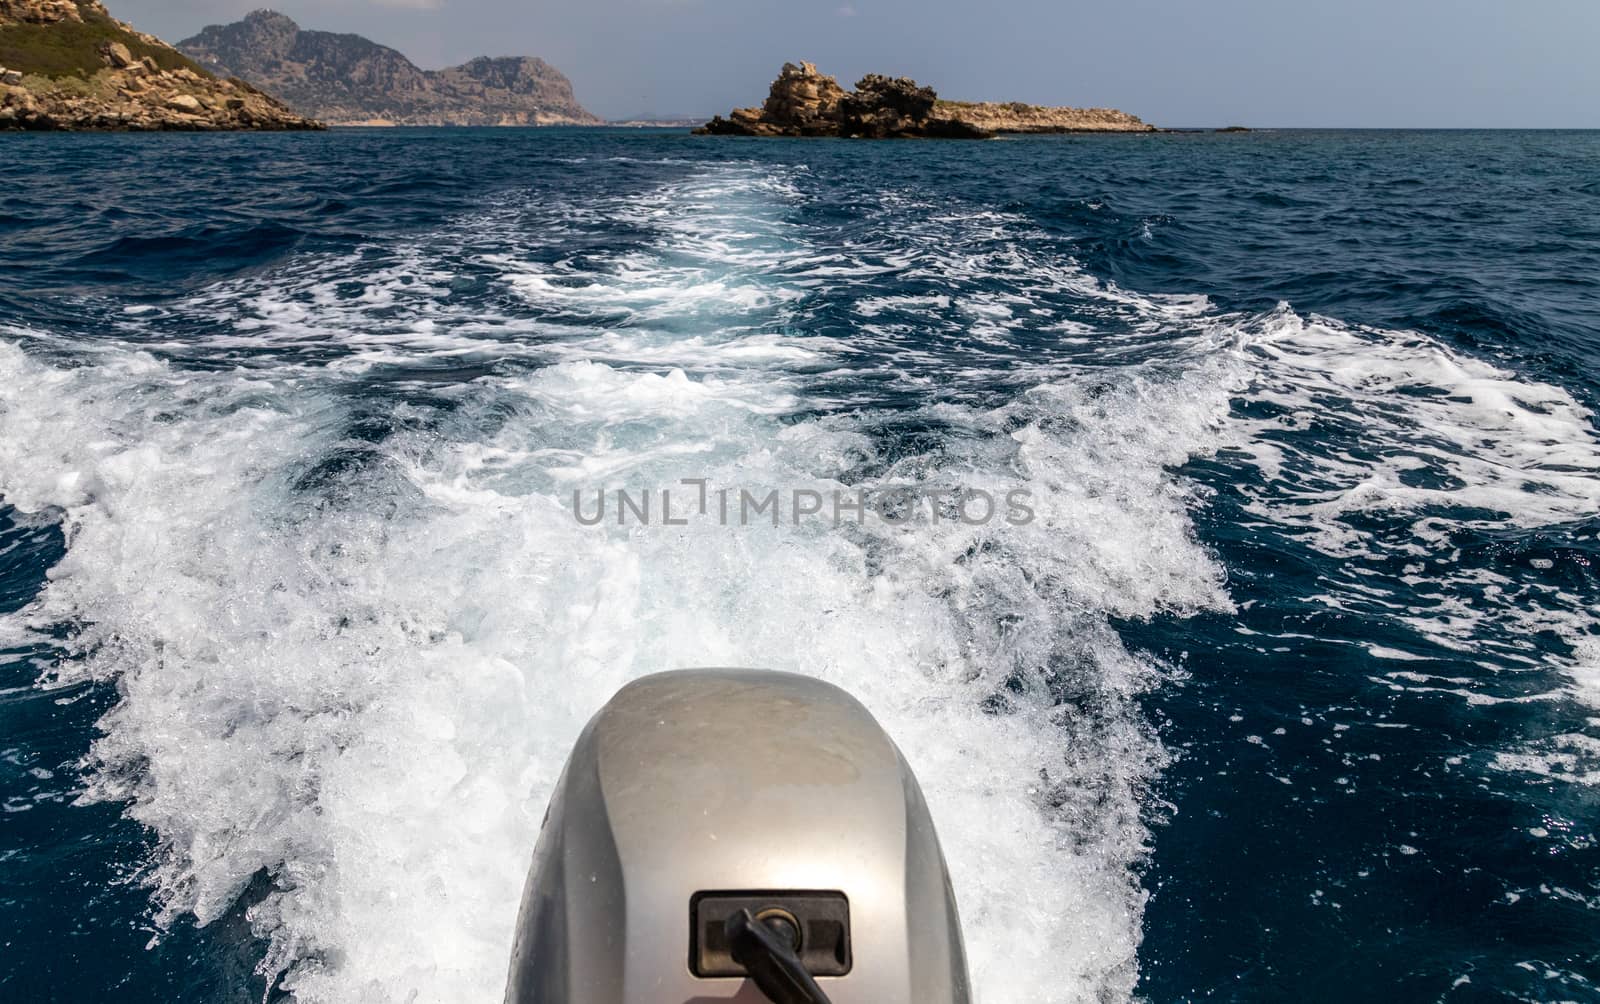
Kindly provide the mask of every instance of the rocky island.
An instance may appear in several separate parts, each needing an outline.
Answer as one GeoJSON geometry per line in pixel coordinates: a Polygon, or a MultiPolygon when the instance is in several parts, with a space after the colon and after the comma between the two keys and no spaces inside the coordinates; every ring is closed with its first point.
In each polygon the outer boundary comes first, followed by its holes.
{"type": "Polygon", "coordinates": [[[703,135],[720,135],[871,138],[988,138],[1000,133],[1077,132],[1152,132],[1156,129],[1133,115],[1109,109],[1054,108],[1014,103],[975,103],[942,101],[932,87],[920,86],[911,79],[870,74],[858,82],[854,91],[845,91],[834,77],[819,72],[813,63],[785,64],[761,107],[737,108],[726,118],[717,116],[694,132],[703,135]]]}
{"type": "Polygon", "coordinates": [[[785,63],[763,106],[735,109],[726,120],[719,115],[694,132],[704,135],[788,136],[828,136],[874,138],[985,138],[989,133],[957,120],[934,115],[938,97],[931,87],[921,87],[908,78],[889,78],[873,73],[861,79],[853,92],[846,92],[833,77],[819,72],[813,63],[785,63]]]}
{"type": "Polygon", "coordinates": [[[161,40],[114,19],[99,0],[0,0],[0,129],[59,130],[156,130],[317,129],[321,124],[297,113],[240,79],[222,79],[200,67],[161,40]]]}
{"type": "Polygon", "coordinates": [[[336,125],[595,125],[603,122],[579,105],[569,80],[552,65],[533,57],[476,58],[462,65],[434,71],[423,70],[398,51],[358,35],[302,29],[293,19],[272,10],[259,10],[232,24],[211,26],[177,44],[181,51],[212,72],[249,78],[278,95],[299,112],[336,125]]]}

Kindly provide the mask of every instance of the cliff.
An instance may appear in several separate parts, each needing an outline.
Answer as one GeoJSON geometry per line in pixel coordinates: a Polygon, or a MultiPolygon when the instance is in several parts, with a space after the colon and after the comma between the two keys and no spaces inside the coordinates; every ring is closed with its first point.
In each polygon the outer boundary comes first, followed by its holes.
{"type": "Polygon", "coordinates": [[[157,38],[112,18],[99,0],[0,0],[0,129],[65,130],[174,130],[313,129],[321,125],[301,116],[242,80],[218,79],[157,38]]]}
{"type": "Polygon", "coordinates": [[[717,116],[695,132],[704,135],[795,136],[831,136],[857,138],[985,138],[989,132],[951,118],[934,115],[938,97],[932,88],[920,86],[908,78],[891,78],[871,73],[858,82],[853,92],[844,91],[833,77],[820,73],[812,63],[785,64],[761,108],[735,108],[727,119],[717,116]]]}
{"type": "Polygon", "coordinates": [[[296,110],[338,125],[586,125],[601,122],[578,104],[568,78],[543,60],[528,57],[478,58],[460,66],[436,71],[421,70],[401,53],[358,35],[302,30],[290,17],[260,9],[239,22],[210,27],[178,44],[182,51],[213,72],[242,76],[282,96],[296,110]]]}
{"type": "Polygon", "coordinates": [[[1113,109],[1036,106],[1017,102],[1008,103],[939,101],[935,109],[939,114],[989,132],[1000,133],[1133,132],[1153,132],[1157,129],[1135,116],[1113,109]]]}

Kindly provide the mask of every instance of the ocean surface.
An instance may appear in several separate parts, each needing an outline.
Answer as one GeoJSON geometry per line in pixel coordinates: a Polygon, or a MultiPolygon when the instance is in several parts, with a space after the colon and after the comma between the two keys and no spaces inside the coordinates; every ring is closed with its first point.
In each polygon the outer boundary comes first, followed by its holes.
{"type": "Polygon", "coordinates": [[[880,717],[919,774],[945,842],[981,1004],[1207,1000],[1600,1001],[1600,365],[1600,132],[1315,132],[1030,138],[968,144],[699,139],[675,131],[396,130],[297,135],[7,136],[0,140],[0,998],[7,1001],[492,1002],[502,993],[517,901],[548,792],[585,719],[626,679],[679,665],[761,665],[810,673],[849,687],[880,717]],[[685,478],[717,491],[1027,493],[1034,519],[961,520],[936,498],[895,518],[581,523],[599,491],[689,493],[685,478]]]}

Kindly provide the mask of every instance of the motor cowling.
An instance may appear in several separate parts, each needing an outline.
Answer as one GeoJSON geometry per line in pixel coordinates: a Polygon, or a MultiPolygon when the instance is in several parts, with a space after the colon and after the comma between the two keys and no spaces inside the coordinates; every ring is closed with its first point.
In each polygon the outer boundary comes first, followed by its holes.
{"type": "Polygon", "coordinates": [[[506,998],[507,1004],[754,1004],[814,1000],[784,981],[807,982],[834,1004],[969,1004],[969,987],[956,907],[936,833],[918,784],[900,752],[867,710],[843,690],[813,678],[764,670],[708,669],[659,673],[626,685],[591,721],[578,740],[550,802],[519,915],[506,998]]]}

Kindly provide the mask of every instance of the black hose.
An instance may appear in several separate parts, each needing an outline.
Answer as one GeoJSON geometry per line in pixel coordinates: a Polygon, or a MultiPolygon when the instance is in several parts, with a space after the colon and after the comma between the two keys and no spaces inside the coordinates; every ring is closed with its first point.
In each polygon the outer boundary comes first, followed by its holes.
{"type": "Polygon", "coordinates": [[[796,954],[794,944],[797,932],[786,919],[774,917],[765,921],[757,921],[748,909],[742,909],[729,916],[725,923],[725,931],[733,959],[745,968],[750,978],[774,1004],[832,1004],[796,954]]]}

